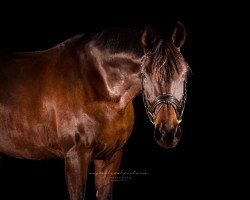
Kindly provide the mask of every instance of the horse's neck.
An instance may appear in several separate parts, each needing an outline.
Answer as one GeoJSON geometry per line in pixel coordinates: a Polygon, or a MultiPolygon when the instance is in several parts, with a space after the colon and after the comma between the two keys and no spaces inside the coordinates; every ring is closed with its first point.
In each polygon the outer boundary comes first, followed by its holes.
{"type": "Polygon", "coordinates": [[[141,89],[140,75],[141,69],[141,63],[140,58],[134,55],[126,53],[111,53],[108,51],[101,51],[97,48],[91,48],[91,54],[95,59],[95,66],[100,74],[101,75],[106,93],[108,95],[108,99],[112,100],[114,102],[118,102],[119,108],[125,108],[129,102],[139,94],[141,89]]]}

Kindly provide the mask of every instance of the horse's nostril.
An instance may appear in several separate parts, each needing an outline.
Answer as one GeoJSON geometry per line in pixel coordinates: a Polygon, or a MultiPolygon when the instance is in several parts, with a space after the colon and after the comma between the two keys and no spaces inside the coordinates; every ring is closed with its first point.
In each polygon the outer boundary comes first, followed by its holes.
{"type": "Polygon", "coordinates": [[[155,131],[154,136],[156,140],[160,140],[160,139],[162,136],[162,134],[159,130],[159,128],[156,128],[155,131]]]}
{"type": "Polygon", "coordinates": [[[158,126],[159,132],[163,133],[164,132],[163,125],[162,123],[158,126]]]}
{"type": "Polygon", "coordinates": [[[181,128],[179,125],[176,129],[175,137],[179,139],[181,136],[182,135],[181,128]]]}

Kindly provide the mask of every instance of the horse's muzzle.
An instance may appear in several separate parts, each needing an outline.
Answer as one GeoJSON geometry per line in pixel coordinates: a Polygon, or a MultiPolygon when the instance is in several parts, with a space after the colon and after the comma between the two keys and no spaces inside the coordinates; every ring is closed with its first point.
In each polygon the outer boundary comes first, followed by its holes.
{"type": "Polygon", "coordinates": [[[174,148],[178,143],[180,139],[182,134],[181,129],[182,128],[178,125],[175,126],[171,128],[168,128],[162,124],[158,124],[160,125],[156,125],[154,133],[154,136],[156,141],[161,147],[166,148],[174,148]]]}

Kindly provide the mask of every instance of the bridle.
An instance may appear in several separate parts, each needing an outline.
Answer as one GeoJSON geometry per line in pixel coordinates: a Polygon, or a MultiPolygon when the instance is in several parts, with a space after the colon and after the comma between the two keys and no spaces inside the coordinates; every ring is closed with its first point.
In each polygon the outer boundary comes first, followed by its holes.
{"type": "MultiPolygon", "coordinates": [[[[180,123],[182,120],[183,113],[185,108],[185,104],[187,97],[186,81],[185,79],[184,86],[184,93],[182,99],[179,101],[176,97],[171,94],[163,94],[159,96],[151,103],[148,101],[145,95],[144,90],[144,78],[146,78],[145,74],[144,73],[142,69],[141,74],[141,90],[144,106],[146,110],[146,112],[152,124],[153,123],[154,125],[155,118],[156,116],[155,111],[156,107],[162,104],[168,104],[172,106],[173,106],[177,116],[178,123],[180,123]]],[[[143,70],[143,63],[141,66],[143,70]]]]}

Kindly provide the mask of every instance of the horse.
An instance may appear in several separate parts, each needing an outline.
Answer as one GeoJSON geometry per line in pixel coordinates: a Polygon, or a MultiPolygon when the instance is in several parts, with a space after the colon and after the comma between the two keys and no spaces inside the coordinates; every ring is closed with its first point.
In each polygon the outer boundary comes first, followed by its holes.
{"type": "Polygon", "coordinates": [[[0,153],[23,159],[43,160],[59,158],[64,159],[65,167],[65,176],[70,200],[80,200],[85,199],[85,189],[89,164],[94,161],[95,171],[95,179],[96,199],[101,200],[112,199],[112,184],[111,177],[118,172],[122,154],[122,147],[128,139],[132,131],[134,120],[134,113],[132,101],[136,96],[142,93],[145,108],[149,118],[155,128],[154,136],[157,143],[164,148],[172,148],[176,146],[181,136],[180,124],[186,100],[186,78],[190,69],[180,50],[186,39],[185,26],[178,22],[173,31],[171,36],[164,39],[150,27],[140,30],[129,28],[112,28],[89,34],[83,34],[77,35],[47,50],[31,52],[1,52],[0,57],[0,153]]]}

